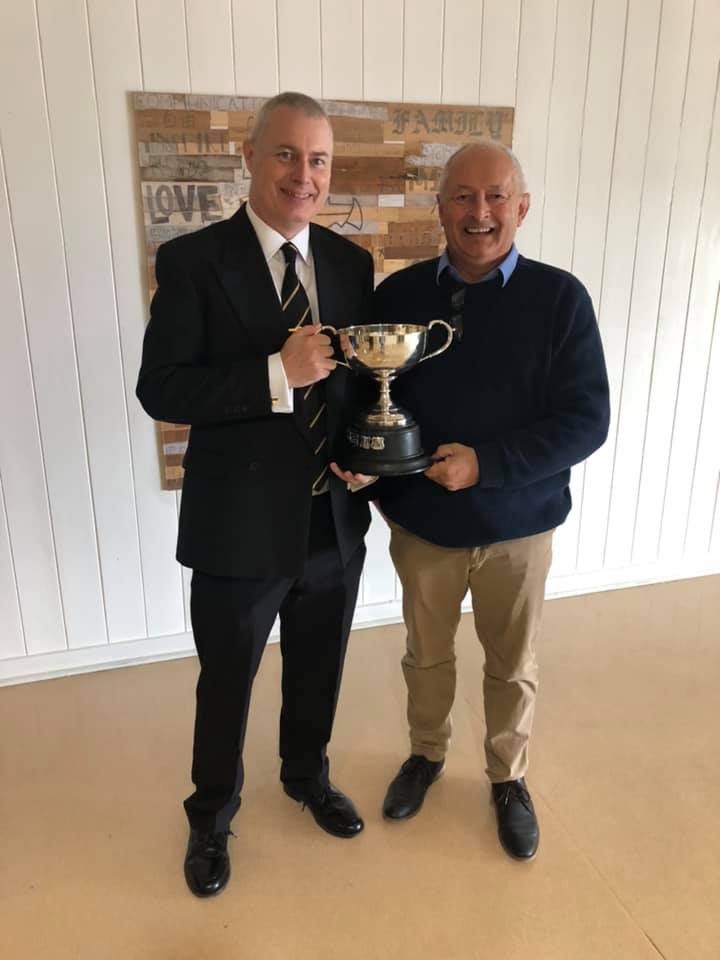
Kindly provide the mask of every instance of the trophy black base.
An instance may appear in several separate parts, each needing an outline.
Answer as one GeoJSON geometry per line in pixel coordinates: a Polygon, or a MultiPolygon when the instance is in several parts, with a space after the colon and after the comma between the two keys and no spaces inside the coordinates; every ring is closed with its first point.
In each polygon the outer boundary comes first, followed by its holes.
{"type": "Polygon", "coordinates": [[[338,461],[341,467],[354,473],[376,476],[403,476],[421,472],[429,468],[433,462],[431,457],[422,448],[419,428],[415,422],[402,427],[383,428],[368,424],[360,424],[356,422],[346,431],[345,444],[338,461]]]}

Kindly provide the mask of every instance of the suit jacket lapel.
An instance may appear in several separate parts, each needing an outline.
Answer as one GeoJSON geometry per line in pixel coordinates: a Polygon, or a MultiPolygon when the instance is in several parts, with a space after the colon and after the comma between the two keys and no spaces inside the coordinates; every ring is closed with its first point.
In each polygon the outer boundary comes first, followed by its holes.
{"type": "Polygon", "coordinates": [[[239,319],[252,341],[261,352],[273,353],[278,351],[288,335],[276,290],[261,248],[243,205],[229,220],[226,243],[216,270],[219,280],[239,319]]]}
{"type": "MultiPolygon", "coordinates": [[[[332,264],[322,231],[310,224],[310,238],[312,247],[321,323],[339,328],[343,326],[343,308],[342,285],[337,274],[337,265],[332,264]]],[[[338,366],[325,382],[328,417],[328,432],[331,437],[335,434],[350,375],[345,368],[338,366]]],[[[338,342],[334,340],[335,347],[338,342]]]]}

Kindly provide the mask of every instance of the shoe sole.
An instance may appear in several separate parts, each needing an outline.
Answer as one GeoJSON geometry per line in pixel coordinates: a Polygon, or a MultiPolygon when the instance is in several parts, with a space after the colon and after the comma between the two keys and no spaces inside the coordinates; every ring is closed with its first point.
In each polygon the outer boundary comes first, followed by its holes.
{"type": "Polygon", "coordinates": [[[423,806],[427,792],[434,783],[442,777],[445,772],[445,767],[444,764],[428,786],[426,791],[420,804],[413,812],[401,817],[393,817],[385,813],[383,808],[382,813],[383,819],[388,822],[403,822],[413,818],[419,814],[423,806]]]}

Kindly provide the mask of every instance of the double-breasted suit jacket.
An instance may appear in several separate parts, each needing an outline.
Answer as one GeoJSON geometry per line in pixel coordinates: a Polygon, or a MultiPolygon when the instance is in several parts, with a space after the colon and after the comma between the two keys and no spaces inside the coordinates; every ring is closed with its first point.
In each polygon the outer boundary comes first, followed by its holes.
{"type": "MultiPolygon", "coordinates": [[[[145,337],[137,394],[145,410],[155,419],[191,425],[185,468],[177,553],[179,563],[212,575],[256,578],[297,576],[303,564],[308,533],[314,464],[309,443],[297,416],[272,412],[267,358],[279,350],[289,334],[273,281],[244,206],[232,218],[162,245],[155,262],[158,284],[145,337]]],[[[327,229],[309,225],[321,323],[341,327],[368,321],[372,289],[372,261],[368,253],[327,229]]],[[[345,563],[357,548],[370,522],[366,499],[348,494],[343,483],[330,473],[332,510],[341,557],[345,563]]],[[[325,381],[330,456],[344,426],[344,414],[354,388],[353,375],[339,365],[325,381]]]]}

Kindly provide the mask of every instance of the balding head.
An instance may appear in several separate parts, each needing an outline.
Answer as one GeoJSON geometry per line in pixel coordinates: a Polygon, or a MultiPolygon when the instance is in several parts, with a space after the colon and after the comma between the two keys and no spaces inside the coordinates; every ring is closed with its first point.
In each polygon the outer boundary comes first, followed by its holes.
{"type": "Polygon", "coordinates": [[[511,250],[517,228],[521,225],[529,207],[530,198],[525,190],[522,169],[511,151],[491,140],[462,147],[448,161],[442,175],[438,197],[439,213],[447,242],[447,252],[451,263],[466,282],[477,282],[499,265],[511,250]]]}
{"type": "Polygon", "coordinates": [[[527,186],[523,170],[517,158],[511,149],[494,140],[481,140],[477,142],[465,144],[452,154],[448,160],[441,174],[438,185],[438,194],[442,197],[445,191],[450,170],[453,164],[465,154],[476,153],[480,154],[484,151],[494,151],[507,157],[512,163],[514,188],[518,193],[527,193],[527,186]]]}

